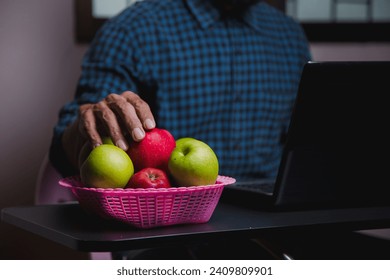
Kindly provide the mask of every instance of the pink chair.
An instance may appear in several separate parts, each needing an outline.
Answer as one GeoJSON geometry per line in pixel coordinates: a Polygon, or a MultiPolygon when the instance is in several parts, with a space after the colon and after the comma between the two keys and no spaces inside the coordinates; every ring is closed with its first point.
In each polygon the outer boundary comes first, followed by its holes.
{"type": "MultiPolygon", "coordinates": [[[[51,164],[49,160],[48,155],[45,155],[44,159],[40,167],[36,183],[35,194],[35,200],[34,198],[35,205],[52,204],[57,204],[75,201],[76,200],[72,193],[67,189],[60,187],[58,183],[59,179],[62,178],[61,176],[55,169],[51,164]]],[[[90,252],[90,258],[94,260],[108,260],[113,258],[111,252],[90,252]]]]}
{"type": "Polygon", "coordinates": [[[35,205],[50,204],[55,204],[74,201],[76,200],[72,193],[67,189],[59,186],[58,182],[61,178],[61,176],[50,163],[48,156],[49,155],[45,155],[44,159],[40,167],[36,183],[35,194],[35,205]]]}

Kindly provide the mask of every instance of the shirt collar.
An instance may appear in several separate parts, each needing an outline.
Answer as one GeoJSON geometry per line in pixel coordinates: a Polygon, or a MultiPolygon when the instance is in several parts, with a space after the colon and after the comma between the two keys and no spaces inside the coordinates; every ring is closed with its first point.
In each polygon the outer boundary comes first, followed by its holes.
{"type": "Polygon", "coordinates": [[[263,1],[260,1],[260,2],[250,8],[246,13],[244,17],[244,21],[253,28],[257,31],[260,32],[265,29],[269,29],[269,23],[266,22],[269,21],[270,13],[269,7],[267,8],[268,4],[263,1]]]}
{"type": "MultiPolygon", "coordinates": [[[[197,20],[203,29],[205,29],[209,27],[219,20],[220,15],[217,9],[211,4],[211,0],[186,0],[187,3],[190,10],[197,20]]],[[[253,6],[247,11],[243,17],[243,20],[250,26],[258,31],[260,31],[262,27],[261,17],[261,13],[263,9],[261,7],[265,5],[262,1],[257,4],[253,6]]]]}
{"type": "Polygon", "coordinates": [[[197,20],[203,29],[206,29],[218,20],[220,16],[218,11],[211,3],[211,1],[205,0],[188,0],[186,1],[190,10],[197,20]]]}

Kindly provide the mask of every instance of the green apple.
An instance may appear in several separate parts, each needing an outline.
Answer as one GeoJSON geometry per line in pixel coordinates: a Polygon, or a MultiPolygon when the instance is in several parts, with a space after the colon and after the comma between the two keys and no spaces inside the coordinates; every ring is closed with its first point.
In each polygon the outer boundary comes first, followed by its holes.
{"type": "Polygon", "coordinates": [[[102,140],[103,144],[107,144],[114,145],[114,144],[111,138],[107,136],[108,137],[103,137],[102,140]]]}
{"type": "Polygon", "coordinates": [[[211,148],[211,147],[204,142],[193,138],[182,138],[177,140],[175,149],[172,152],[168,164],[169,171],[178,186],[194,186],[215,184],[218,175],[219,169],[218,159],[215,153],[211,148]]]}
{"type": "MultiPolygon", "coordinates": [[[[89,155],[92,150],[92,148],[89,142],[85,142],[81,149],[79,153],[78,161],[78,165],[80,169],[82,165],[89,155]]],[[[103,137],[102,140],[103,144],[107,144],[114,145],[111,138],[109,137],[103,137]]]]}
{"type": "Polygon", "coordinates": [[[87,158],[81,166],[80,173],[81,180],[87,187],[106,188],[124,188],[134,172],[134,167],[132,161],[125,151],[111,144],[103,144],[93,149],[87,158]]]}
{"type": "Polygon", "coordinates": [[[82,165],[88,157],[92,150],[92,148],[89,142],[85,142],[85,143],[82,147],[79,153],[78,159],[78,163],[79,169],[80,169],[82,165]]]}

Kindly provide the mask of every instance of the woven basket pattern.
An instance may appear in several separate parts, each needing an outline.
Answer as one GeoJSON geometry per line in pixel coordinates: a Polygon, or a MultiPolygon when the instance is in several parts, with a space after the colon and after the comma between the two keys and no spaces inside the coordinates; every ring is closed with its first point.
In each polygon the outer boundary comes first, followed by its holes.
{"type": "Polygon", "coordinates": [[[61,186],[70,188],[78,200],[81,206],[87,211],[97,214],[101,217],[108,219],[112,219],[126,223],[138,228],[150,228],[177,224],[202,223],[209,221],[219,200],[225,185],[234,183],[235,179],[224,176],[218,176],[216,184],[212,185],[174,188],[146,189],[112,189],[90,188],[84,187],[80,181],[79,177],[70,177],[62,179],[59,182],[61,186]]]}

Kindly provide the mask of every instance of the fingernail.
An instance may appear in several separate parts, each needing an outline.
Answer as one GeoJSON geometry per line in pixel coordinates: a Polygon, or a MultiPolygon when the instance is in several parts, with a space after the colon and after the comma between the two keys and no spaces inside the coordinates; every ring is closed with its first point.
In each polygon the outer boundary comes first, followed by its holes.
{"type": "Polygon", "coordinates": [[[116,146],[117,146],[123,150],[126,151],[128,148],[126,144],[123,140],[119,140],[116,142],[116,146]]]}
{"type": "Polygon", "coordinates": [[[144,132],[139,128],[135,128],[132,132],[133,139],[136,140],[140,140],[144,138],[144,132]]]}
{"type": "Polygon", "coordinates": [[[145,122],[145,127],[148,129],[152,129],[156,126],[155,125],[154,121],[150,119],[146,119],[145,122]]]}
{"type": "Polygon", "coordinates": [[[93,148],[95,148],[101,145],[102,144],[96,143],[94,145],[93,143],[93,148]]]}

